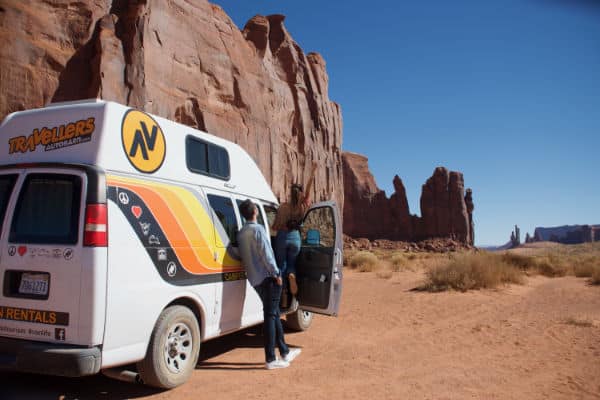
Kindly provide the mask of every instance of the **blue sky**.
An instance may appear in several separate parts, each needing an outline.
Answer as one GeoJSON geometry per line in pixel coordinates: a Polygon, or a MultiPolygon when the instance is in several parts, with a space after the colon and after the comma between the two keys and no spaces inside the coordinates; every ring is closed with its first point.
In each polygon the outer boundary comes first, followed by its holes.
{"type": "Polygon", "coordinates": [[[514,223],[519,225],[523,236],[537,226],[600,223],[600,1],[589,0],[405,1],[291,1],[271,0],[249,1],[218,0],[213,2],[221,6],[241,29],[253,15],[284,14],[286,27],[305,52],[315,51],[324,55],[330,80],[330,98],[342,106],[344,125],[343,149],[366,155],[378,185],[391,195],[393,175],[398,174],[405,183],[411,213],[420,214],[419,201],[422,185],[438,165],[463,172],[466,186],[472,188],[475,203],[476,245],[500,244],[507,241],[514,223]]]}

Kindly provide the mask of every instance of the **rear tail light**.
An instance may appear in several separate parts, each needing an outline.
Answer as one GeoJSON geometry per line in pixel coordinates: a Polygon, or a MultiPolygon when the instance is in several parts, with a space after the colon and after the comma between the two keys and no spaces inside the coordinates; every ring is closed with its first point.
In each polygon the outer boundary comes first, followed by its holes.
{"type": "Polygon", "coordinates": [[[84,246],[99,247],[106,247],[108,243],[108,233],[107,210],[107,204],[88,204],[86,208],[84,235],[84,246]]]}

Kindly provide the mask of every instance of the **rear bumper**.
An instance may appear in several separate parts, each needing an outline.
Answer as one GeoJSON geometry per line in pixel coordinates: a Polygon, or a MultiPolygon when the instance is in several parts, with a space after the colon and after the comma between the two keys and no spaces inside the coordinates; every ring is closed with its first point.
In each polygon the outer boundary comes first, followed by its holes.
{"type": "Polygon", "coordinates": [[[87,347],[59,344],[54,344],[0,337],[0,371],[15,371],[59,376],[76,377],[96,374],[100,371],[101,361],[101,352],[99,347],[87,347]]]}

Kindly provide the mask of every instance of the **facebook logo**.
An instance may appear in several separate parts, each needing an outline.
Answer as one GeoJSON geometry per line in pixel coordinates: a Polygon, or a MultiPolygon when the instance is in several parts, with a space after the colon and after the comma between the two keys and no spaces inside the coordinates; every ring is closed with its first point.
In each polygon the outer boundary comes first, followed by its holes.
{"type": "Polygon", "coordinates": [[[55,328],[55,338],[56,340],[65,341],[66,336],[65,333],[65,329],[63,328],[55,328]]]}

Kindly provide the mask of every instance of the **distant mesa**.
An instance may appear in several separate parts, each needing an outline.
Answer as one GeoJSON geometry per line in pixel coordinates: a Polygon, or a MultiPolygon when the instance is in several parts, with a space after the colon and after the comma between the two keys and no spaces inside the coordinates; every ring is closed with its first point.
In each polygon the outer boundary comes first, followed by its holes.
{"type": "Polygon", "coordinates": [[[368,158],[360,154],[349,152],[342,153],[344,184],[344,233],[351,237],[373,240],[382,239],[411,242],[435,238],[448,238],[471,246],[474,242],[474,226],[472,215],[474,208],[471,189],[464,190],[464,181],[462,173],[448,170],[443,167],[437,167],[432,175],[422,187],[422,193],[420,201],[421,217],[410,214],[405,188],[401,179],[396,175],[393,181],[395,191],[388,200],[384,191],[378,188],[368,166],[368,158]]]}
{"type": "Polygon", "coordinates": [[[566,244],[577,244],[591,242],[600,241],[600,225],[566,225],[554,227],[536,227],[534,233],[533,237],[526,237],[526,242],[528,243],[544,241],[548,241],[566,244]]]}

